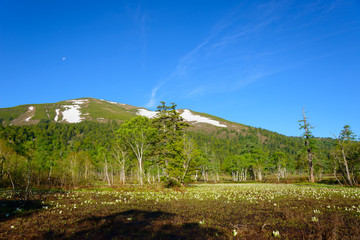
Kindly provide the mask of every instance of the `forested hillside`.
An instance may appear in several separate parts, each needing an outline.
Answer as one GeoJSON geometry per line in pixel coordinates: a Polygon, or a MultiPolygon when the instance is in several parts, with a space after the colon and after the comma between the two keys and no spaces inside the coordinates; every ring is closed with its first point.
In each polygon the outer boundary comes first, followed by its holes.
{"type": "MultiPolygon", "coordinates": [[[[250,180],[261,181],[268,180],[270,175],[278,180],[287,179],[290,174],[296,174],[306,179],[308,175],[308,165],[304,139],[300,137],[289,137],[266,130],[229,122],[225,122],[227,127],[219,127],[205,123],[194,123],[189,125],[180,115],[181,111],[175,109],[176,105],[167,106],[163,102],[158,109],[158,115],[151,119],[141,116],[134,116],[128,120],[84,121],[77,123],[60,123],[46,119],[39,120],[37,124],[18,125],[0,124],[0,177],[2,187],[25,188],[32,186],[48,186],[69,187],[83,185],[94,185],[102,182],[109,185],[131,183],[151,183],[163,181],[169,183],[184,183],[193,181],[218,182],[221,176],[230,175],[233,181],[245,181],[250,180]]],[[[352,139],[313,139],[313,159],[315,175],[319,181],[326,172],[339,177],[339,182],[346,178],[346,173],[351,174],[351,182],[357,183],[359,163],[358,149],[360,144],[352,139]],[[345,149],[352,149],[346,153],[349,171],[345,169],[338,155],[345,149]],[[345,141],[342,146],[340,140],[345,141]]]]}

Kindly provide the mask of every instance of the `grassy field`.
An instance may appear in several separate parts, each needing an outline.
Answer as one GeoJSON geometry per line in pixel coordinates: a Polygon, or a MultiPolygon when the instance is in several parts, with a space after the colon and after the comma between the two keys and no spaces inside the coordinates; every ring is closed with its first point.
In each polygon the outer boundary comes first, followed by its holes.
{"type": "Polygon", "coordinates": [[[131,185],[126,188],[106,189],[83,189],[68,191],[55,191],[39,192],[34,194],[34,200],[27,203],[20,201],[9,200],[10,191],[5,190],[1,191],[0,232],[0,239],[360,239],[360,189],[354,188],[346,188],[322,185],[268,184],[202,184],[180,189],[167,189],[152,187],[139,188],[131,185]]]}

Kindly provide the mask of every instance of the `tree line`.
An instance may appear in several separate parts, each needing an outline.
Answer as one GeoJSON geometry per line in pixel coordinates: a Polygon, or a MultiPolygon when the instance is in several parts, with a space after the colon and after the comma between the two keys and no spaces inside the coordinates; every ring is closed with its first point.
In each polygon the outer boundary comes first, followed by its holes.
{"type": "Polygon", "coordinates": [[[350,127],[346,125],[335,139],[317,139],[311,133],[308,122],[301,121],[301,129],[307,129],[302,137],[288,137],[262,129],[249,127],[240,131],[224,128],[211,133],[192,131],[191,126],[183,120],[176,109],[176,105],[167,106],[163,101],[157,110],[158,114],[154,119],[138,116],[121,124],[114,121],[106,123],[84,122],[73,124],[63,124],[42,120],[37,125],[15,126],[5,126],[0,124],[0,187],[10,187],[14,189],[22,189],[26,192],[32,187],[68,187],[94,185],[100,181],[110,185],[133,183],[140,184],[162,182],[169,184],[182,184],[193,181],[218,182],[221,174],[228,174],[234,182],[250,180],[262,181],[270,175],[276,176],[277,180],[286,179],[289,174],[308,176],[310,181],[314,181],[314,175],[320,179],[324,173],[331,173],[339,183],[347,185],[357,185],[359,181],[360,153],[360,145],[350,127]],[[309,151],[312,157],[309,161],[309,151]]]}

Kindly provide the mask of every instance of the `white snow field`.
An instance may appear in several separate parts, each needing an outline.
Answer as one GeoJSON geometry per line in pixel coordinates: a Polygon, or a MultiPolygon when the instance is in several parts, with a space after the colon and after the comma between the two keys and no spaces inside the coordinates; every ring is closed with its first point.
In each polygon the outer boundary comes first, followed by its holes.
{"type": "Polygon", "coordinates": [[[148,110],[146,109],[138,109],[137,114],[138,115],[144,116],[148,118],[155,118],[157,114],[157,112],[148,110]]]}
{"type": "Polygon", "coordinates": [[[190,110],[186,109],[185,109],[182,114],[179,115],[184,118],[184,120],[191,122],[202,123],[207,123],[215,126],[222,127],[228,127],[225,125],[221,124],[217,121],[209,118],[198,115],[193,114],[190,110]]]}
{"type": "MultiPolygon", "coordinates": [[[[185,109],[182,114],[179,115],[182,117],[183,117],[185,121],[192,122],[201,123],[205,123],[220,127],[227,127],[226,125],[222,124],[215,120],[213,120],[209,118],[193,114],[190,110],[186,109],[185,109]]],[[[155,118],[157,114],[157,112],[152,111],[145,109],[139,109],[137,113],[137,115],[145,116],[146,117],[151,118],[155,118]]]]}
{"type": "Polygon", "coordinates": [[[55,122],[57,122],[59,117],[60,111],[60,109],[55,109],[56,113],[56,115],[54,119],[55,122]]]}
{"type": "Polygon", "coordinates": [[[66,102],[71,102],[75,105],[64,105],[61,107],[63,107],[67,109],[62,112],[63,117],[63,121],[64,120],[70,123],[78,123],[82,121],[82,119],[80,109],[81,109],[80,105],[88,102],[88,100],[86,99],[78,99],[76,100],[69,100],[66,102]]]}
{"type": "Polygon", "coordinates": [[[63,107],[67,109],[62,112],[63,117],[63,121],[64,120],[70,123],[78,123],[82,121],[80,109],[80,106],[78,105],[64,105],[63,107]]]}

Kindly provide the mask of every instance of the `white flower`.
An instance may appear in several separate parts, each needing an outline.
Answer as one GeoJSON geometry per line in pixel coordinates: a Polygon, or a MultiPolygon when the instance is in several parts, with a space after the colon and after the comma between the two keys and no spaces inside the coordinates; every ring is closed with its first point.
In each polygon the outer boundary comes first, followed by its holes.
{"type": "Polygon", "coordinates": [[[14,226],[12,224],[11,229],[14,229],[14,226]]]}
{"type": "Polygon", "coordinates": [[[312,220],[314,222],[318,222],[319,219],[316,217],[312,217],[311,221],[312,220]]]}
{"type": "Polygon", "coordinates": [[[280,235],[279,231],[273,231],[273,236],[276,237],[280,237],[280,235]]]}
{"type": "Polygon", "coordinates": [[[237,233],[236,229],[233,229],[233,235],[236,236],[237,234],[237,233]]]}
{"type": "Polygon", "coordinates": [[[199,224],[204,224],[205,222],[205,220],[201,220],[203,221],[199,221],[199,224]]]}

